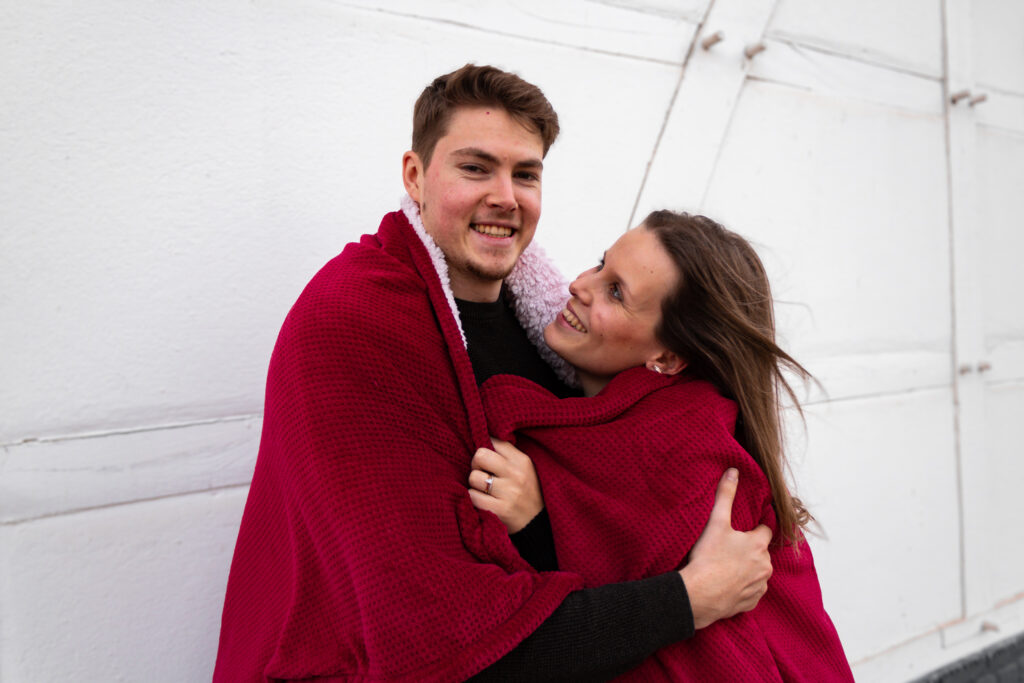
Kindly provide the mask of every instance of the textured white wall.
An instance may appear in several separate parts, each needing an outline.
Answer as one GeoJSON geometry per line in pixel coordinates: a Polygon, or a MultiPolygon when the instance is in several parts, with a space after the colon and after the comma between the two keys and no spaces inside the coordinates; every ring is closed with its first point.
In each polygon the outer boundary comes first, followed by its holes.
{"type": "Polygon", "coordinates": [[[813,541],[826,600],[860,680],[902,681],[1024,629],[1024,536],[1006,523],[1024,514],[1016,488],[1024,459],[1013,427],[1024,406],[1024,279],[1014,259],[1024,245],[1018,226],[1024,207],[1024,4],[941,0],[815,2],[811,0],[524,0],[473,4],[444,0],[97,1],[45,0],[0,6],[0,679],[9,682],[63,680],[203,680],[211,674],[223,589],[257,445],[265,370],[279,325],[292,301],[318,267],[398,205],[400,156],[408,146],[412,101],[429,80],[468,61],[501,65],[542,86],[560,113],[564,132],[546,162],[544,215],[538,238],[570,274],[589,266],[618,233],[653,207],[701,209],[757,242],[773,274],[782,336],[826,385],[809,396],[807,433],[793,429],[797,487],[821,521],[828,538],[813,541]],[[975,107],[948,104],[948,94],[966,88],[989,97],[975,107]],[[719,29],[727,39],[707,52],[690,44],[719,29]],[[762,40],[769,48],[753,60],[743,59],[743,47],[762,40]]]}

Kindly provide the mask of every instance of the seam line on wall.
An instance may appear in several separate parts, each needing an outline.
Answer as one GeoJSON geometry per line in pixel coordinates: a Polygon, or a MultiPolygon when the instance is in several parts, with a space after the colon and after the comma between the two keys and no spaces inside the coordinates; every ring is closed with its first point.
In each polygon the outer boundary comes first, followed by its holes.
{"type": "Polygon", "coordinates": [[[690,15],[697,14],[695,11],[685,12],[685,15],[662,10],[652,7],[647,7],[625,4],[621,4],[621,0],[586,0],[592,4],[601,5],[634,12],[663,19],[689,21],[694,22],[699,20],[690,15]]]}
{"type": "Polygon", "coordinates": [[[680,73],[667,108],[650,156],[646,165],[643,176],[634,201],[626,227],[627,231],[632,225],[650,173],[651,168],[660,148],[661,143],[672,113],[674,109],[689,62],[694,54],[701,35],[702,30],[706,23],[716,0],[711,0],[705,10],[704,14],[697,25],[686,54],[681,65],[679,65],[680,73]]]}
{"type": "Polygon", "coordinates": [[[675,67],[679,66],[678,62],[596,48],[551,40],[543,40],[520,34],[485,28],[451,19],[421,15],[380,8],[373,9],[362,6],[342,3],[343,7],[351,10],[379,14],[383,14],[408,19],[445,25],[495,36],[519,39],[527,42],[553,46],[644,62],[675,67]]]}
{"type": "Polygon", "coordinates": [[[207,425],[245,421],[262,418],[263,412],[256,413],[163,424],[121,428],[54,436],[28,437],[13,441],[0,444],[0,448],[5,448],[37,443],[54,443],[142,433],[181,429],[207,425]]]}
{"type": "Polygon", "coordinates": [[[953,155],[952,123],[950,113],[950,69],[948,0],[944,0],[940,7],[941,34],[943,65],[942,89],[944,114],[947,187],[947,228],[950,270],[950,306],[951,310],[950,327],[952,385],[954,448],[957,484],[956,495],[958,530],[959,580],[961,618],[967,618],[967,592],[965,518],[962,439],[959,384],[955,374],[959,356],[957,328],[957,301],[955,231],[953,155]]]}
{"type": "Polygon", "coordinates": [[[990,84],[982,80],[978,80],[974,82],[976,87],[983,88],[991,93],[993,93],[1008,97],[1020,99],[1024,99],[1024,91],[1016,91],[1001,86],[990,84]]]}
{"type": "Polygon", "coordinates": [[[815,51],[835,57],[842,58],[872,66],[923,78],[941,83],[944,77],[944,66],[936,73],[929,72],[909,66],[885,61],[882,54],[869,52],[853,53],[845,51],[838,47],[832,47],[820,43],[808,42],[798,36],[776,31],[766,31],[764,36],[767,40],[785,43],[791,46],[815,51]]]}
{"type": "MultiPolygon", "coordinates": [[[[867,98],[862,96],[845,94],[840,93],[840,96],[872,107],[882,107],[888,110],[905,114],[932,119],[937,119],[944,116],[944,111],[929,111],[867,98]]],[[[804,93],[821,93],[813,87],[760,75],[755,75],[747,73],[746,80],[787,88],[804,93]]]]}
{"type": "Polygon", "coordinates": [[[117,508],[142,503],[147,503],[176,498],[203,495],[246,488],[250,487],[250,482],[232,484],[191,491],[186,491],[89,506],[79,507],[27,517],[0,521],[0,527],[11,527],[38,521],[100,510],[117,508]]]}
{"type": "MultiPolygon", "coordinates": [[[[705,213],[705,207],[708,195],[713,184],[716,172],[721,160],[723,152],[736,116],[740,108],[746,83],[750,76],[750,58],[744,61],[742,66],[743,74],[743,80],[740,84],[729,112],[728,120],[722,132],[709,173],[706,179],[705,184],[698,207],[700,213],[705,213]]],[[[778,9],[778,4],[777,0],[772,0],[772,5],[761,32],[762,42],[767,36],[769,27],[778,9]]]]}
{"type": "Polygon", "coordinates": [[[853,394],[836,397],[830,397],[817,400],[809,400],[800,402],[801,407],[820,406],[855,401],[895,397],[904,396],[913,394],[943,390],[951,388],[950,384],[937,384],[935,385],[924,385],[897,390],[873,393],[853,394]]]}

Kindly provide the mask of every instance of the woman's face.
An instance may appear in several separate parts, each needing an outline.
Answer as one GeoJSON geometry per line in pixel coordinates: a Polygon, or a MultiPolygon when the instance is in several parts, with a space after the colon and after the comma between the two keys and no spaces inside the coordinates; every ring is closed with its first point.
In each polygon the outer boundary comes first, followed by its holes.
{"type": "MultiPolygon", "coordinates": [[[[619,372],[638,365],[666,363],[668,351],[655,337],[655,329],[660,321],[662,301],[676,288],[678,274],[670,257],[652,231],[641,226],[628,231],[607,250],[600,265],[581,274],[569,287],[571,297],[560,315],[546,327],[544,334],[547,344],[578,370],[586,396],[596,394],[619,372]]],[[[672,367],[658,366],[671,372],[672,367]]]]}

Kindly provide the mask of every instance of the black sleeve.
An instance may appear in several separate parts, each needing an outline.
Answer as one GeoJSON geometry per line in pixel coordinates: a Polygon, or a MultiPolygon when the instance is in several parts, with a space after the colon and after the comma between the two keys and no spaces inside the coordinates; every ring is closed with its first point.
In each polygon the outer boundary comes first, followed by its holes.
{"type": "Polygon", "coordinates": [[[524,528],[514,534],[510,534],[510,538],[522,558],[538,571],[558,571],[558,566],[552,530],[546,509],[542,509],[524,528]]]}
{"type": "Polygon", "coordinates": [[[470,680],[479,682],[606,681],[633,668],[661,647],[692,637],[695,631],[693,617],[684,583],[677,571],[655,577],[572,592],[541,626],[508,654],[470,680]]]}

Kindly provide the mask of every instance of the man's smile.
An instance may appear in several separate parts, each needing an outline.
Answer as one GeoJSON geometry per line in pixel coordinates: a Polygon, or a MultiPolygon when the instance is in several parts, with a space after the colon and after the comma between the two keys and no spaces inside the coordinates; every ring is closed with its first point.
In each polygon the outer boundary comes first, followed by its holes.
{"type": "Polygon", "coordinates": [[[482,234],[494,237],[509,237],[513,235],[515,230],[508,226],[483,223],[471,223],[470,227],[475,231],[482,234]]]}

